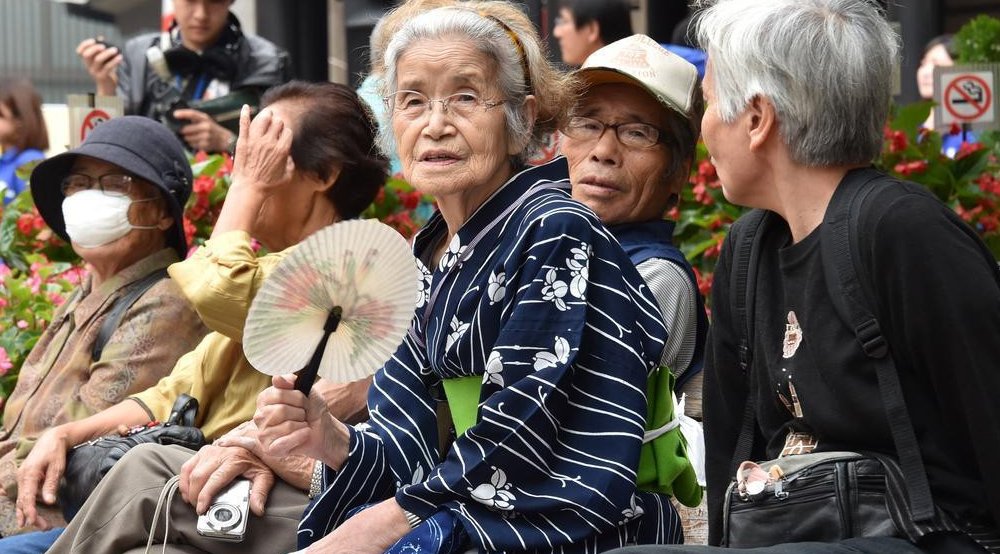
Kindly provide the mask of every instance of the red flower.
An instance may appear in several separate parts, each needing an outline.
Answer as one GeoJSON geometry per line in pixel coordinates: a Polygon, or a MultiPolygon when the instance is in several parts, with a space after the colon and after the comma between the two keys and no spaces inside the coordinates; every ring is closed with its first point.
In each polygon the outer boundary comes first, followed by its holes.
{"type": "Polygon", "coordinates": [[[955,156],[955,160],[959,160],[973,153],[985,148],[985,146],[977,142],[971,143],[963,141],[960,146],[955,156]]]}
{"type": "Polygon", "coordinates": [[[888,138],[890,139],[889,148],[889,152],[896,153],[905,150],[908,146],[908,139],[905,132],[896,130],[898,131],[892,131],[888,138]]]}
{"type": "Polygon", "coordinates": [[[215,181],[212,177],[206,176],[202,176],[195,178],[193,185],[193,191],[197,194],[208,194],[215,186],[215,181]]]}
{"type": "Polygon", "coordinates": [[[410,192],[400,192],[400,198],[404,207],[408,210],[412,210],[416,209],[419,205],[422,196],[419,192],[414,191],[410,192]]]}
{"type": "Polygon", "coordinates": [[[23,235],[30,236],[34,228],[34,216],[30,213],[23,213],[17,217],[16,225],[18,229],[23,235]]]}
{"type": "Polygon", "coordinates": [[[197,233],[197,229],[188,217],[183,217],[183,224],[184,232],[189,244],[193,239],[197,233]]]}

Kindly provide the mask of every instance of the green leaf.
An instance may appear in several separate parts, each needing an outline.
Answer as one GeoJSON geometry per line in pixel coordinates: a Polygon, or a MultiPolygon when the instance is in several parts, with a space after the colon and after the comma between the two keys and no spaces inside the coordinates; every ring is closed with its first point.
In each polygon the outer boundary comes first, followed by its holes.
{"type": "Polygon", "coordinates": [[[215,154],[209,156],[206,160],[192,164],[191,169],[194,177],[211,176],[218,172],[224,163],[224,157],[219,154],[215,154]]]}
{"type": "Polygon", "coordinates": [[[896,111],[895,115],[890,123],[890,128],[905,132],[911,140],[911,142],[915,140],[918,130],[928,118],[935,103],[931,100],[926,100],[898,107],[896,111]]]}

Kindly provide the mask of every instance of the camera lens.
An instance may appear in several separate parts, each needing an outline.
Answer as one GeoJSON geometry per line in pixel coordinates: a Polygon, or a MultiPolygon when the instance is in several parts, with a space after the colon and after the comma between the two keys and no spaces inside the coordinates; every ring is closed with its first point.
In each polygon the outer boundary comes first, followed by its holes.
{"type": "Polygon", "coordinates": [[[243,517],[239,510],[233,505],[222,503],[211,506],[207,514],[208,524],[213,528],[219,531],[225,532],[235,528],[239,524],[243,517]]]}

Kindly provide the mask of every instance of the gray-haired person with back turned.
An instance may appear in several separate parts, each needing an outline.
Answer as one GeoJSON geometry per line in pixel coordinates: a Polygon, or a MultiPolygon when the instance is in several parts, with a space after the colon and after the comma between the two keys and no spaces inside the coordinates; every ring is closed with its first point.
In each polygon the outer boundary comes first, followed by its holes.
{"type": "MultiPolygon", "coordinates": [[[[719,0],[702,13],[697,27],[701,45],[708,53],[702,133],[729,202],[756,208],[733,225],[718,263],[713,289],[713,324],[706,362],[704,411],[711,542],[763,553],[953,553],[998,551],[997,522],[1000,515],[1000,371],[1000,289],[996,263],[976,235],[921,186],[893,179],[870,167],[881,148],[897,58],[897,38],[874,2],[863,0],[719,0]],[[810,497],[826,498],[826,505],[806,504],[810,497]],[[824,515],[829,525],[814,525],[824,515]]],[[[714,547],[635,547],[627,552],[709,552],[714,547]]]]}

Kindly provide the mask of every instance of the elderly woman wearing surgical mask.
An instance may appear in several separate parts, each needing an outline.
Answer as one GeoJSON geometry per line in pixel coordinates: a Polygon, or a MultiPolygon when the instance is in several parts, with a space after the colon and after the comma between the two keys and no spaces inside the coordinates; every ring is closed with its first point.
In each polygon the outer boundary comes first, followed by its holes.
{"type": "MultiPolygon", "coordinates": [[[[241,114],[241,135],[226,201],[209,241],[184,261],[170,267],[171,276],[212,330],[199,345],[179,360],[172,372],[158,383],[93,416],[56,427],[42,435],[18,473],[18,516],[30,523],[39,519],[37,509],[54,497],[69,448],[111,432],[119,425],[144,425],[153,419],[165,421],[181,392],[198,398],[201,406],[196,423],[208,440],[249,430],[238,425],[253,417],[256,395],[270,384],[270,377],[255,371],[243,354],[243,329],[249,306],[265,278],[296,245],[314,232],[342,219],[355,217],[371,202],[386,180],[386,161],[374,148],[373,122],[359,97],[342,84],[291,82],[272,89],[264,96],[265,109],[251,120],[247,106],[241,114]],[[251,247],[251,235],[270,251],[258,257],[251,247]]],[[[195,452],[158,445],[131,449],[97,487],[50,552],[119,552],[147,543],[152,514],[160,488],[195,452]],[[146,471],[153,467],[166,467],[166,474],[146,471]],[[118,480],[132,475],[136,481],[118,480]]],[[[183,485],[172,508],[171,536],[158,535],[158,541],[179,544],[182,551],[225,552],[217,540],[197,535],[197,493],[183,485]]],[[[320,379],[313,388],[327,399],[335,415],[348,421],[361,421],[368,382],[341,384],[320,379]],[[362,414],[350,410],[360,404],[362,414]]],[[[294,527],[307,497],[302,490],[288,490],[271,496],[299,503],[275,519],[293,523],[285,534],[268,529],[248,537],[266,552],[287,551],[294,543],[294,527]]],[[[206,444],[194,459],[207,459],[214,471],[239,456],[240,471],[256,477],[270,471],[261,460],[206,444]]],[[[290,474],[304,468],[306,490],[313,461],[290,456],[270,461],[277,475],[299,484],[290,474]]],[[[266,490],[258,481],[251,507],[257,515],[263,515],[266,490]]],[[[209,473],[216,490],[233,478],[209,473]]]]}
{"type": "MultiPolygon", "coordinates": [[[[182,225],[182,208],[191,191],[191,173],[181,143],[159,124],[141,117],[122,117],[99,125],[79,147],[41,163],[32,173],[31,192],[40,213],[56,234],[69,241],[88,267],[89,274],[56,313],[23,365],[17,384],[4,409],[0,445],[0,534],[7,536],[35,527],[21,527],[15,522],[16,471],[45,430],[90,416],[153,384],[169,373],[179,357],[194,347],[207,331],[173,280],[166,279],[166,267],[186,255],[187,245],[182,225]],[[105,338],[98,338],[115,310],[123,310],[105,338]]],[[[57,506],[44,508],[42,517],[50,525],[61,526],[62,518],[57,506]]],[[[12,548],[5,538],[0,544],[2,552],[12,548]]]]}
{"type": "Polygon", "coordinates": [[[305,515],[299,531],[299,545],[309,551],[396,552],[420,546],[428,551],[474,548],[489,551],[598,551],[624,544],[679,541],[679,520],[665,497],[636,490],[636,472],[646,411],[645,387],[648,373],[657,365],[666,335],[655,303],[625,253],[592,212],[569,198],[562,162],[527,169],[522,162],[540,137],[565,120],[574,87],[548,65],[529,21],[515,6],[504,2],[470,2],[432,10],[410,20],[395,34],[385,53],[386,118],[382,143],[399,154],[407,181],[420,191],[435,196],[439,211],[415,238],[414,253],[431,271],[413,324],[401,347],[375,376],[368,402],[371,418],[366,426],[348,427],[330,415],[318,394],[306,397],[293,389],[294,376],[280,376],[258,397],[258,446],[272,454],[304,454],[322,460],[324,489],[305,515]],[[452,418],[437,408],[446,396],[452,418]]]}

